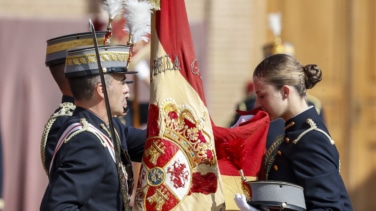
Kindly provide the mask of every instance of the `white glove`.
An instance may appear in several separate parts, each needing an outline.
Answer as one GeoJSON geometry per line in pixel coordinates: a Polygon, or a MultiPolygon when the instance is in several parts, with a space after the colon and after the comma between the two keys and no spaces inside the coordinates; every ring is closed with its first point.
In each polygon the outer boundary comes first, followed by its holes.
{"type": "Polygon", "coordinates": [[[240,207],[240,211],[259,211],[259,210],[253,207],[247,203],[246,198],[244,194],[235,193],[235,197],[234,199],[238,207],[239,209],[240,207]]]}

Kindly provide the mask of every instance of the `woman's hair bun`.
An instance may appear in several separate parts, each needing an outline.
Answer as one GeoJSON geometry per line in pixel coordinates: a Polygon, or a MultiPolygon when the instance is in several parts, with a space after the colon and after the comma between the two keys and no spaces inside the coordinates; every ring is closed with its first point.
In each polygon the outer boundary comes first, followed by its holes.
{"type": "Polygon", "coordinates": [[[322,72],[320,68],[316,65],[314,64],[310,64],[303,67],[303,68],[305,75],[305,81],[306,89],[310,89],[316,85],[316,83],[320,82],[322,79],[322,72]]]}

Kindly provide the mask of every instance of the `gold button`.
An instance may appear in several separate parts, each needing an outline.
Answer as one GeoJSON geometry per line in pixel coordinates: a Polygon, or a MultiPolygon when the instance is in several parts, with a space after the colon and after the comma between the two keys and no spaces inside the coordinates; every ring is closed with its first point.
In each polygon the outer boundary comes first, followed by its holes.
{"type": "Polygon", "coordinates": [[[289,143],[290,141],[290,140],[287,136],[285,139],[286,143],[289,143]]]}
{"type": "Polygon", "coordinates": [[[279,166],[275,165],[273,167],[275,171],[278,171],[278,167],[279,166]]]}
{"type": "Polygon", "coordinates": [[[278,149],[277,154],[280,156],[282,156],[282,152],[279,150],[278,149]]]}

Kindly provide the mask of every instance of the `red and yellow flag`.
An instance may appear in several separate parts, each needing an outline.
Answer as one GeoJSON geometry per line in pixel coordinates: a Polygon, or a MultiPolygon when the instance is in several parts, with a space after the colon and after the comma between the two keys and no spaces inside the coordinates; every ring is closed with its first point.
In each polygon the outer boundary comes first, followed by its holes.
{"type": "Polygon", "coordinates": [[[224,128],[213,125],[213,131],[215,138],[217,157],[223,183],[226,206],[226,210],[239,210],[234,200],[235,193],[243,193],[248,197],[251,195],[250,190],[245,181],[252,181],[257,180],[260,175],[263,174],[263,158],[266,148],[266,142],[270,120],[269,119],[269,115],[264,111],[257,109],[245,112],[238,111],[240,115],[251,115],[252,118],[239,124],[238,126],[231,128],[224,128]],[[239,172],[242,171],[243,175],[239,172]]]}
{"type": "Polygon", "coordinates": [[[151,93],[148,119],[147,140],[141,167],[134,207],[138,210],[158,211],[173,210],[225,210],[223,190],[215,149],[214,138],[211,121],[206,105],[202,84],[201,74],[195,54],[185,6],[184,0],[160,0],[160,10],[155,11],[152,17],[151,42],[151,93]]]}

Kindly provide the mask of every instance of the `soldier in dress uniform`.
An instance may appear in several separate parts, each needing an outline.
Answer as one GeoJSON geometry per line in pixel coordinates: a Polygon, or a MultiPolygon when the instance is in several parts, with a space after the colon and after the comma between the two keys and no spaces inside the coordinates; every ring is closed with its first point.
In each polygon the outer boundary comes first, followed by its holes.
{"type": "Polygon", "coordinates": [[[314,106],[309,106],[306,100],[306,90],[314,87],[322,78],[322,73],[320,68],[316,65],[308,65],[304,66],[291,56],[286,54],[275,54],[264,59],[256,68],[253,74],[253,79],[256,95],[256,107],[259,107],[268,113],[272,121],[281,118],[285,121],[285,127],[284,138],[275,138],[268,150],[266,160],[271,165],[266,167],[265,180],[282,181],[295,184],[304,188],[304,196],[307,210],[352,210],[352,206],[340,173],[340,167],[339,154],[335,145],[324,123],[315,110],[314,106]]]}
{"type": "MultiPolygon", "coordinates": [[[[47,40],[46,57],[45,63],[49,68],[52,75],[62,94],[62,99],[60,105],[50,117],[45,126],[42,137],[41,144],[41,154],[42,164],[47,174],[55,147],[58,140],[58,131],[64,123],[72,114],[76,106],[75,107],[73,96],[66,77],[65,77],[64,73],[66,54],[67,49],[76,47],[93,45],[93,38],[91,32],[83,32],[81,33],[77,33],[60,36],[47,40]]],[[[137,144],[137,142],[146,142],[146,130],[142,130],[131,127],[127,127],[128,133],[127,132],[128,144],[137,144]]],[[[99,31],[95,33],[99,44],[102,44],[106,33],[106,31],[99,31]]],[[[126,82],[131,84],[131,81],[126,82]]]]}
{"type": "Polygon", "coordinates": [[[140,141],[129,144],[127,138],[128,128],[113,116],[120,116],[125,115],[127,104],[126,100],[129,90],[126,80],[127,71],[126,66],[129,55],[129,46],[121,45],[113,45],[111,46],[99,46],[99,51],[105,79],[105,84],[100,80],[98,64],[97,64],[95,48],[91,47],[79,48],[68,50],[65,66],[65,75],[68,80],[76,106],[71,117],[63,124],[57,136],[58,140],[48,169],[49,173],[49,183],[44,195],[41,205],[40,210],[60,210],[64,209],[75,210],[122,210],[129,205],[129,193],[131,193],[132,170],[130,159],[141,161],[145,142],[140,141]],[[107,108],[103,85],[107,88],[109,107],[107,108]],[[111,120],[113,124],[114,135],[110,133],[111,120]],[[122,150],[117,149],[117,144],[121,145],[122,150]],[[106,113],[108,108],[111,114],[106,113]]]}
{"type": "MultiPolygon", "coordinates": [[[[72,114],[75,108],[73,96],[66,78],[65,79],[64,73],[66,54],[66,49],[87,45],[93,45],[93,41],[92,34],[89,32],[72,34],[61,36],[47,40],[46,57],[45,63],[59,88],[62,94],[62,99],[60,105],[50,117],[45,126],[42,137],[41,146],[41,157],[43,166],[47,174],[54,149],[58,140],[57,133],[62,125],[72,114]]],[[[103,37],[106,32],[97,32],[98,40],[103,42],[103,37]]]]}

